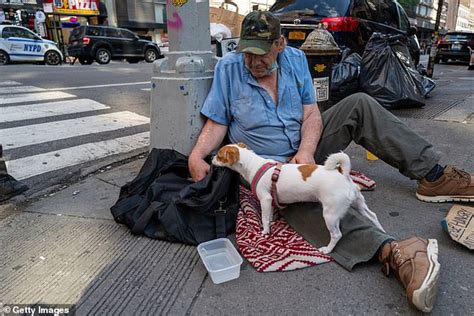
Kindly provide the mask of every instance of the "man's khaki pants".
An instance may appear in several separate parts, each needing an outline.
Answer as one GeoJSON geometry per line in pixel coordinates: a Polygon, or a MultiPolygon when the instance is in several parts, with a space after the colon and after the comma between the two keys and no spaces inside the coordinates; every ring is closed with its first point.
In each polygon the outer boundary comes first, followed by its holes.
{"type": "MultiPolygon", "coordinates": [[[[328,155],[344,150],[353,141],[362,146],[390,165],[396,168],[404,175],[412,179],[421,179],[434,167],[439,160],[440,156],[433,148],[433,146],[414,132],[396,117],[382,107],[376,100],[364,93],[357,93],[342,100],[322,114],[324,126],[323,133],[315,154],[317,164],[323,164],[328,155]]],[[[381,245],[385,242],[394,238],[378,229],[369,221],[352,208],[342,220],[340,224],[342,238],[330,255],[341,265],[350,271],[355,264],[367,261],[374,257],[381,245]]],[[[281,213],[291,226],[309,242],[317,247],[325,246],[329,241],[329,235],[322,214],[321,203],[299,203],[287,206],[281,213]]]]}

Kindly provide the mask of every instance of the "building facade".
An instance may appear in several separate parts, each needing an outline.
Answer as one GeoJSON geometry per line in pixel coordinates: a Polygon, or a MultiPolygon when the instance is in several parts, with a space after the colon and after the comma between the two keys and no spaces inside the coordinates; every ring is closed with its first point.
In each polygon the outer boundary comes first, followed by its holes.
{"type": "Polygon", "coordinates": [[[166,0],[104,0],[108,14],[108,25],[126,28],[135,32],[142,37],[157,42],[166,41],[166,0]]]}
{"type": "MultiPolygon", "coordinates": [[[[275,0],[234,0],[233,3],[237,4],[237,5],[239,9],[239,14],[245,15],[252,11],[257,9],[260,10],[266,10],[270,8],[275,2],[275,0]]],[[[215,7],[220,7],[224,1],[214,0],[210,0],[210,6],[215,7]]],[[[232,5],[228,7],[232,9],[233,11],[233,9],[232,5]]]]}
{"type": "Polygon", "coordinates": [[[455,28],[456,31],[471,31],[473,30],[469,27],[472,23],[472,21],[470,21],[471,16],[470,11],[470,1],[468,0],[461,0],[459,4],[456,21],[455,28]]]}

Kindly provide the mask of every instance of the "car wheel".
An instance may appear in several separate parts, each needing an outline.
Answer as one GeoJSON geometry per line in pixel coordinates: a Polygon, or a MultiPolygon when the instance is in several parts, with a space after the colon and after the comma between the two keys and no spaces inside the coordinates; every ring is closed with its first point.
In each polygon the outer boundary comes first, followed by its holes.
{"type": "Polygon", "coordinates": [[[439,64],[440,60],[440,58],[439,57],[435,57],[434,62],[435,64],[439,64]]]}
{"type": "Polygon", "coordinates": [[[92,58],[88,59],[90,58],[80,58],[78,59],[80,64],[84,65],[88,65],[92,64],[94,60],[92,58]]]}
{"type": "Polygon", "coordinates": [[[96,53],[96,61],[100,64],[108,64],[111,60],[111,54],[109,50],[105,48],[99,48],[96,53]]]}
{"type": "Polygon", "coordinates": [[[7,53],[4,51],[0,50],[0,65],[5,65],[9,63],[10,59],[8,53],[7,53]]]}
{"type": "Polygon", "coordinates": [[[132,64],[140,62],[139,61],[139,59],[127,59],[127,62],[132,64]]]}
{"type": "Polygon", "coordinates": [[[48,65],[59,65],[61,62],[61,57],[59,53],[55,51],[47,51],[44,58],[44,62],[48,65]]]}
{"type": "Polygon", "coordinates": [[[158,53],[156,49],[150,48],[149,48],[145,50],[145,61],[149,63],[151,63],[155,61],[158,57],[158,53]]]}
{"type": "Polygon", "coordinates": [[[447,58],[443,58],[442,61],[444,63],[448,63],[449,59],[447,58]]]}

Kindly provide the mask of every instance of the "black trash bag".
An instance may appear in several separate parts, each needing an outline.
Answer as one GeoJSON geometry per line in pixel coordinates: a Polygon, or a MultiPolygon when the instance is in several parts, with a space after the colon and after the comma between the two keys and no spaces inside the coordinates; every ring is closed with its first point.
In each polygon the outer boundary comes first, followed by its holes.
{"type": "Polygon", "coordinates": [[[341,60],[338,64],[334,64],[332,68],[331,89],[331,103],[335,103],[350,95],[359,91],[359,77],[362,57],[356,53],[349,54],[351,49],[344,49],[341,60]]]}
{"type": "Polygon", "coordinates": [[[415,83],[416,84],[419,91],[423,97],[427,97],[430,92],[436,87],[436,82],[425,75],[422,74],[424,66],[420,67],[417,67],[417,69],[409,68],[407,68],[415,83]]]}
{"type": "Polygon", "coordinates": [[[165,149],[153,149],[150,153],[136,178],[121,188],[118,200],[115,205],[110,208],[116,222],[126,225],[133,234],[142,235],[152,238],[194,245],[210,240],[223,237],[234,232],[239,204],[239,175],[227,168],[211,168],[211,172],[201,182],[194,182],[190,177],[187,161],[187,157],[173,150],[165,149]]]}
{"type": "Polygon", "coordinates": [[[427,70],[425,66],[423,64],[419,63],[416,67],[416,68],[420,75],[425,76],[427,76],[428,75],[427,70]]]}
{"type": "Polygon", "coordinates": [[[408,48],[405,42],[405,37],[401,35],[387,35],[375,32],[371,37],[366,46],[362,59],[361,73],[359,78],[361,90],[375,98],[379,102],[387,109],[421,107],[425,105],[424,98],[432,89],[428,91],[423,85],[423,78],[416,70],[410,56],[408,48]]]}

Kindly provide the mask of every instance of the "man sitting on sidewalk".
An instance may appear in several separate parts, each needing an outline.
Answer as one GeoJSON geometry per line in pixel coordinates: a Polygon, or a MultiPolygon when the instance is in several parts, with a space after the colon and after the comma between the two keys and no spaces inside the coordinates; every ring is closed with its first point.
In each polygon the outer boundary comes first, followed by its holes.
{"type": "MultiPolygon", "coordinates": [[[[219,146],[227,134],[232,143],[244,142],[259,155],[283,162],[292,157],[290,162],[303,164],[322,163],[329,154],[343,150],[353,141],[372,152],[406,176],[420,181],[417,193],[419,199],[432,202],[453,201],[474,201],[474,183],[473,176],[452,166],[443,168],[438,163],[440,156],[428,142],[415,133],[368,95],[360,93],[347,97],[321,115],[317,107],[315,94],[305,55],[300,50],[285,46],[285,39],[281,36],[279,20],[272,13],[253,11],[244,18],[237,52],[226,55],[217,63],[213,84],[201,112],[208,119],[189,158],[189,168],[194,180],[201,180],[211,168],[203,159],[219,146]]],[[[387,276],[392,269],[406,288],[409,301],[422,311],[429,312],[433,308],[439,275],[438,250],[437,241],[433,239],[427,240],[416,237],[399,241],[368,223],[352,208],[340,223],[343,237],[331,254],[336,261],[350,271],[356,263],[366,262],[377,255],[387,276]]],[[[315,212],[321,205],[308,203],[304,207],[292,205],[283,210],[282,214],[293,227],[307,240],[317,246],[324,244],[317,229],[297,230],[301,222],[319,216],[314,222],[324,223],[321,212],[315,212]]]]}

